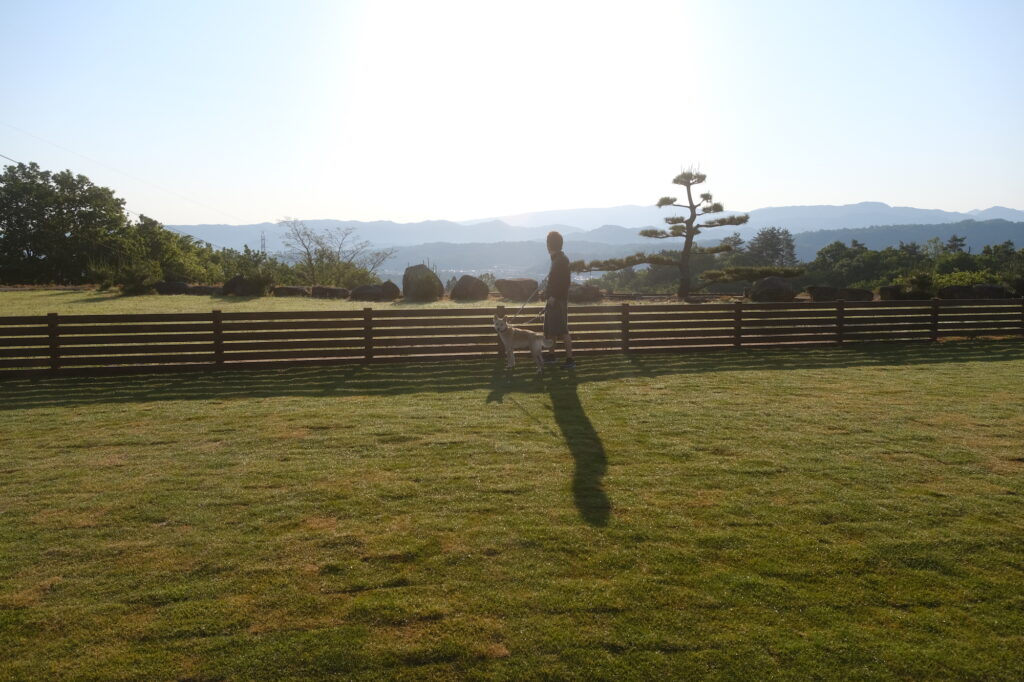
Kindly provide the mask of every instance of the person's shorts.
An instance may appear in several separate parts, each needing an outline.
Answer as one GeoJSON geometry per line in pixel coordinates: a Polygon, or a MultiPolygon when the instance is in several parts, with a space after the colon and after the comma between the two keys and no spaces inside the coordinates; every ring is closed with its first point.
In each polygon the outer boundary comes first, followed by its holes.
{"type": "Polygon", "coordinates": [[[548,302],[545,309],[543,331],[545,337],[550,339],[562,337],[568,334],[567,309],[567,300],[554,299],[548,302]]]}

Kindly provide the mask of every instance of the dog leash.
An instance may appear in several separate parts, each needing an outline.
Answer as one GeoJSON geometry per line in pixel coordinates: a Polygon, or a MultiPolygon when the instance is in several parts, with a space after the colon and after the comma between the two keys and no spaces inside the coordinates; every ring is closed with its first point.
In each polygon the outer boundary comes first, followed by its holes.
{"type": "MultiPolygon", "coordinates": [[[[510,317],[514,322],[516,318],[529,303],[533,298],[541,289],[540,284],[531,295],[523,304],[517,312],[510,317]]],[[[542,309],[539,313],[529,320],[522,324],[529,324],[543,315],[546,309],[542,309]]]]}

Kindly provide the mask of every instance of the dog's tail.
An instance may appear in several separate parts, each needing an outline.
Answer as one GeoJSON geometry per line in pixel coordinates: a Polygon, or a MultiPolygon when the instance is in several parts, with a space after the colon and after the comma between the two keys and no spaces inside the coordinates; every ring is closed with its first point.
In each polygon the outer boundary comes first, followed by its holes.
{"type": "Polygon", "coordinates": [[[542,347],[546,349],[552,348],[554,345],[554,340],[545,337],[542,342],[542,347]]]}

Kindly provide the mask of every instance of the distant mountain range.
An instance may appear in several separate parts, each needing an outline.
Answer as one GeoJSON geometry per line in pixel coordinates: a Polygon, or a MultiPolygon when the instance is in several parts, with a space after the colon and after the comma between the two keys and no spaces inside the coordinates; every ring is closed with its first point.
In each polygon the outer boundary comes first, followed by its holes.
{"type": "MultiPolygon", "coordinates": [[[[400,273],[406,265],[428,261],[443,272],[492,272],[499,276],[546,273],[548,260],[541,244],[548,231],[558,230],[566,237],[567,251],[573,259],[594,259],[615,257],[635,252],[677,248],[678,240],[659,241],[644,239],[637,233],[644,227],[663,226],[663,217],[674,214],[654,207],[624,206],[610,208],[551,211],[460,222],[438,220],[413,223],[307,220],[303,222],[313,229],[352,228],[356,237],[380,247],[396,247],[396,255],[382,267],[387,274],[400,273]]],[[[874,249],[897,245],[901,241],[923,243],[934,236],[945,240],[954,234],[967,238],[967,247],[977,250],[986,245],[1012,240],[1019,248],[1024,246],[1024,211],[1001,207],[960,213],[939,210],[889,206],[876,201],[840,206],[806,206],[772,207],[749,211],[750,220],[745,226],[716,228],[703,233],[700,243],[713,244],[735,231],[748,240],[762,228],[775,225],[792,231],[799,259],[811,260],[819,249],[831,242],[857,240],[874,249]]],[[[221,247],[258,249],[265,238],[267,252],[283,252],[285,228],[273,222],[247,225],[172,225],[168,228],[221,247]]]]}
{"type": "MultiPolygon", "coordinates": [[[[663,218],[674,213],[651,206],[621,206],[612,208],[551,211],[460,222],[439,220],[413,223],[343,221],[339,220],[304,220],[312,228],[353,228],[358,237],[379,246],[407,246],[437,242],[466,243],[488,243],[541,240],[552,228],[560,231],[570,240],[612,244],[634,243],[641,239],[637,234],[640,228],[664,225],[663,218]]],[[[774,226],[788,229],[794,234],[810,231],[862,228],[872,226],[957,223],[967,220],[983,221],[998,219],[1024,223],[1024,211],[1000,207],[961,213],[930,209],[892,207],[880,202],[864,202],[841,206],[801,206],[761,208],[749,211],[750,221],[740,228],[717,228],[714,232],[737,231],[747,239],[763,227],[774,226]]],[[[281,238],[285,228],[270,222],[247,225],[171,225],[167,227],[215,245],[240,249],[244,244],[257,249],[263,235],[266,239],[268,252],[283,250],[281,238]]]]}
{"type": "MultiPolygon", "coordinates": [[[[969,220],[981,221],[999,219],[1015,222],[1024,221],[1024,211],[997,206],[982,210],[974,210],[965,213],[906,207],[893,207],[881,202],[863,202],[854,204],[836,206],[826,205],[771,207],[745,211],[750,217],[749,222],[738,230],[744,237],[751,236],[764,227],[775,226],[789,229],[793,234],[813,230],[826,230],[891,225],[930,224],[954,223],[969,220]]],[[[497,221],[512,225],[542,229],[546,226],[555,224],[590,230],[608,225],[630,228],[661,227],[666,216],[680,213],[678,209],[659,209],[653,206],[621,206],[601,209],[577,209],[549,211],[505,216],[477,221],[466,221],[462,224],[481,224],[497,221]]],[[[744,211],[727,211],[726,214],[744,213],[744,211]]]]}
{"type": "MultiPolygon", "coordinates": [[[[550,259],[541,241],[511,242],[457,244],[442,242],[397,248],[395,255],[384,264],[381,272],[391,278],[400,277],[407,266],[424,262],[429,263],[445,279],[451,275],[491,273],[499,277],[543,277],[549,271],[550,259]]],[[[646,239],[647,243],[619,244],[596,243],[587,241],[566,241],[566,251],[572,260],[593,260],[613,258],[651,249],[663,245],[646,239]]]]}
{"type": "MultiPolygon", "coordinates": [[[[568,235],[582,230],[566,226],[538,228],[520,228],[498,221],[491,221],[470,226],[448,221],[427,221],[415,223],[397,223],[389,221],[368,222],[333,220],[304,220],[307,226],[316,230],[352,228],[357,239],[368,241],[379,247],[408,246],[430,242],[474,243],[489,243],[505,241],[525,241],[543,238],[550,229],[561,229],[568,235]]],[[[171,229],[217,246],[239,249],[246,245],[258,249],[265,236],[267,252],[277,252],[285,249],[282,238],[287,229],[275,222],[246,225],[168,225],[171,229]]]]}

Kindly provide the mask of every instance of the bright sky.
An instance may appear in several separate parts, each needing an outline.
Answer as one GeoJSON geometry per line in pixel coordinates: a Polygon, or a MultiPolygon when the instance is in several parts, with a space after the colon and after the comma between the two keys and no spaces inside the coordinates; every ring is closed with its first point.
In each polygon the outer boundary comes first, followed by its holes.
{"type": "Polygon", "coordinates": [[[697,163],[709,177],[707,188],[730,209],[868,201],[961,211],[998,205],[1024,209],[1024,4],[1021,0],[702,1],[488,1],[140,0],[112,1],[0,0],[0,154],[55,170],[70,168],[118,191],[131,208],[169,224],[270,222],[286,216],[362,220],[468,219],[540,210],[654,203],[674,189],[669,180],[683,167],[697,163]]]}

